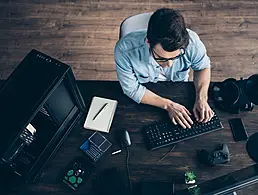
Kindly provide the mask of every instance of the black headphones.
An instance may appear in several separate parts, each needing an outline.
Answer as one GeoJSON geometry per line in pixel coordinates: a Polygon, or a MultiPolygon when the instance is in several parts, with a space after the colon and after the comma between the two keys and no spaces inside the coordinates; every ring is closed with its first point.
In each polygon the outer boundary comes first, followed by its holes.
{"type": "Polygon", "coordinates": [[[233,78],[229,78],[220,83],[215,83],[212,87],[212,96],[214,100],[216,106],[222,109],[223,110],[233,113],[238,113],[241,111],[250,111],[254,108],[254,104],[258,104],[258,74],[254,75],[252,75],[252,76],[245,80],[241,78],[240,80],[237,80],[233,78]]]}

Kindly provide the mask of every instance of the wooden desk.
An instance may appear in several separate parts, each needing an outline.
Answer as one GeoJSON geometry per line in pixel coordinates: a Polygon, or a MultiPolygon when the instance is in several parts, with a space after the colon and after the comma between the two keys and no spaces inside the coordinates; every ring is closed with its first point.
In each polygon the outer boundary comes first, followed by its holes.
{"type": "MultiPolygon", "coordinates": [[[[246,152],[245,142],[234,142],[230,128],[227,120],[234,117],[241,117],[243,120],[250,135],[257,132],[258,122],[258,109],[256,108],[251,112],[243,112],[238,115],[234,115],[217,110],[216,111],[224,126],[224,130],[212,133],[193,139],[177,144],[175,148],[165,159],[158,163],[159,159],[165,155],[172,147],[167,147],[152,151],[147,151],[140,131],[143,126],[148,125],[164,117],[168,117],[166,111],[146,105],[138,105],[124,95],[118,82],[92,81],[78,81],[78,86],[88,108],[93,96],[99,96],[118,100],[119,102],[110,133],[106,135],[113,145],[108,151],[109,153],[120,148],[119,142],[115,138],[115,134],[122,129],[127,129],[130,133],[132,144],[130,147],[130,159],[129,164],[132,183],[138,183],[144,181],[172,181],[181,176],[188,170],[192,170],[196,172],[198,176],[198,183],[212,179],[220,176],[249,166],[255,164],[250,158],[246,152]],[[196,158],[196,150],[201,149],[212,150],[221,143],[226,143],[229,147],[231,155],[231,161],[227,164],[214,167],[205,167],[200,165],[196,158]]],[[[91,180],[76,192],[72,191],[62,183],[59,173],[63,171],[68,163],[75,157],[84,155],[79,149],[80,146],[92,132],[82,128],[85,117],[83,117],[81,121],[68,137],[48,166],[46,168],[36,184],[26,186],[21,190],[26,194],[39,194],[57,195],[70,194],[87,195],[91,194],[91,180]]],[[[147,87],[161,96],[169,98],[188,107],[193,105],[195,93],[193,83],[171,83],[166,82],[155,84],[147,84],[147,87]]],[[[122,173],[126,173],[125,166],[126,151],[113,156],[103,156],[97,163],[97,168],[92,175],[92,179],[102,170],[109,167],[119,167],[122,173]]]]}

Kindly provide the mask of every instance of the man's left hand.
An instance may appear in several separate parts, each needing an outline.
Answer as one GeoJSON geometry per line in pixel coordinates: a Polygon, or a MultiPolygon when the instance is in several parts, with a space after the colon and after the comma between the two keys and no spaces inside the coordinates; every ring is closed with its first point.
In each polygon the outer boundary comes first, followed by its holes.
{"type": "Polygon", "coordinates": [[[195,117],[198,122],[202,122],[205,123],[207,122],[213,117],[214,113],[210,107],[207,101],[203,100],[197,100],[194,105],[193,112],[195,117]]]}

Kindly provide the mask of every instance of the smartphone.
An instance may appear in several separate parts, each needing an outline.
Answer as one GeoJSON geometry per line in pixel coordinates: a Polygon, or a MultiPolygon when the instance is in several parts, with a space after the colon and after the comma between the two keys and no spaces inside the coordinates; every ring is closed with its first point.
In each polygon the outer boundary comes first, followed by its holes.
{"type": "Polygon", "coordinates": [[[229,123],[231,128],[234,139],[236,142],[240,141],[244,141],[248,140],[248,135],[246,131],[246,129],[241,118],[232,118],[234,119],[229,119],[229,123]]]}

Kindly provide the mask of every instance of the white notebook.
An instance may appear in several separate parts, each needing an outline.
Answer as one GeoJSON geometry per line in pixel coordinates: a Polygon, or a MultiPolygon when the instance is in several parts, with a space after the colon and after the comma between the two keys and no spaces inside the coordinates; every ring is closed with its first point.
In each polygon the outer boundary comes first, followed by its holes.
{"type": "Polygon", "coordinates": [[[92,130],[105,132],[108,133],[113,120],[114,115],[117,105],[118,102],[115,100],[108,99],[99,97],[93,97],[87,116],[84,124],[84,128],[92,130]]]}

